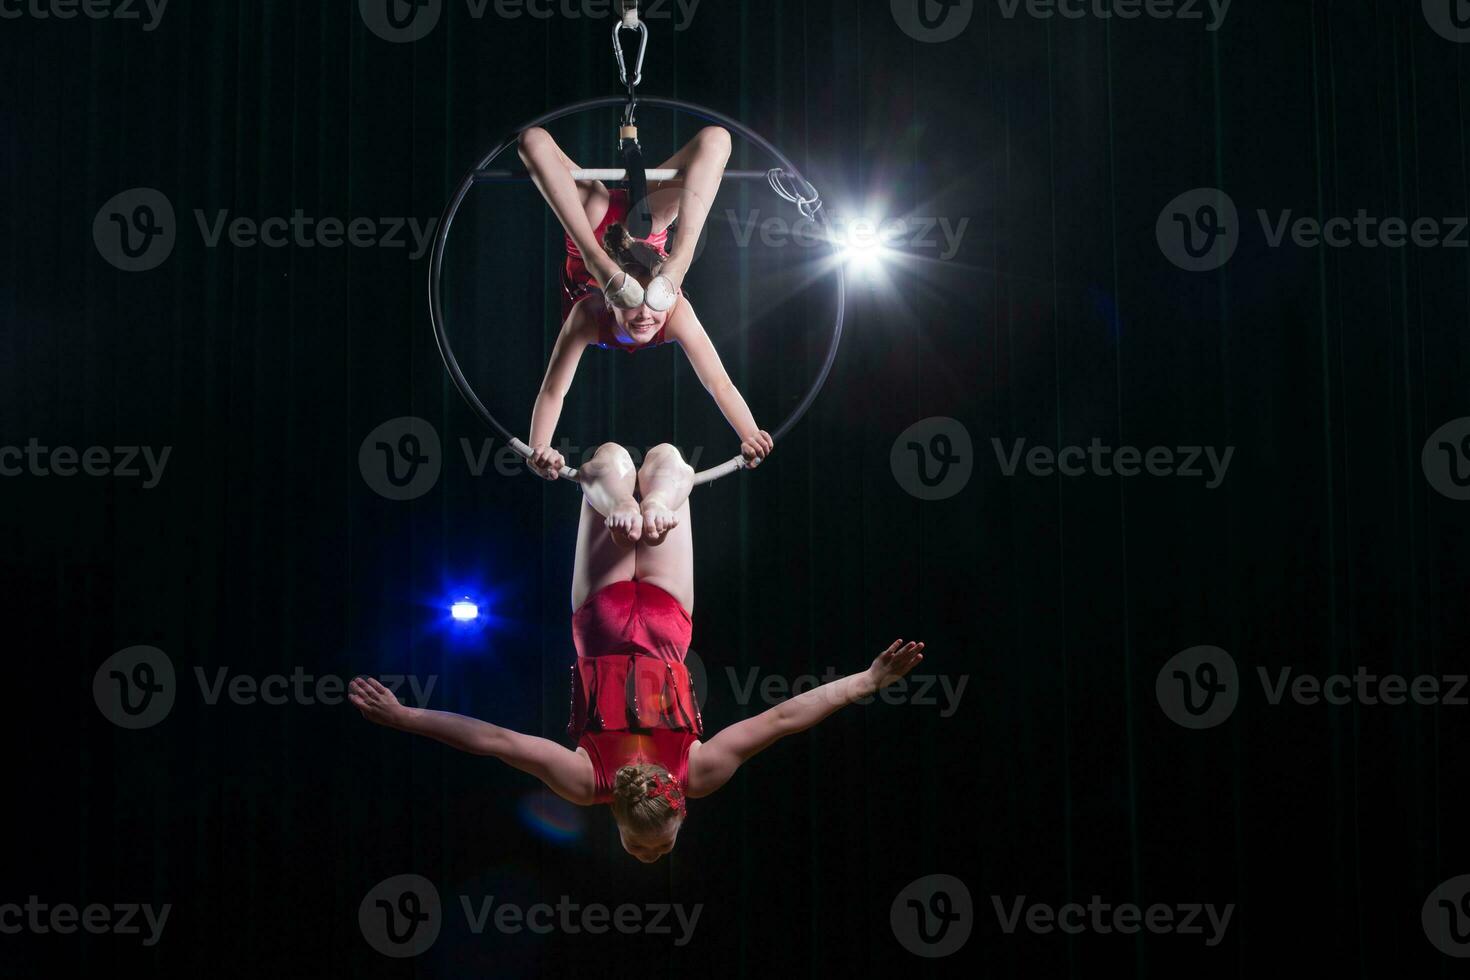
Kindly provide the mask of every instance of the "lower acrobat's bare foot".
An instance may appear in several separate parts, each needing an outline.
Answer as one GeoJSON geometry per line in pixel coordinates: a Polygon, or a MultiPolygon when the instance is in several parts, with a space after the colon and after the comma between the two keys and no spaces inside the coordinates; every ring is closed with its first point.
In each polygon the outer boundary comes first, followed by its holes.
{"type": "Polygon", "coordinates": [[[644,518],[638,502],[630,496],[618,502],[606,519],[606,524],[615,542],[625,548],[630,548],[642,538],[644,529],[644,518]]]}
{"type": "Polygon", "coordinates": [[[643,533],[643,543],[654,546],[661,544],[665,538],[667,532],[678,526],[679,520],[677,514],[658,498],[645,496],[641,504],[643,533]]]}

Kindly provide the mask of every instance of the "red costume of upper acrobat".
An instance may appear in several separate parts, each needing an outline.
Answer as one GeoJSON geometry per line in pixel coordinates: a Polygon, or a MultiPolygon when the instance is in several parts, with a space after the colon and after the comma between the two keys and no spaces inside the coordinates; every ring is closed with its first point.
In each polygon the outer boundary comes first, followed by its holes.
{"type": "MultiPolygon", "coordinates": [[[[591,296],[600,295],[602,287],[588,269],[578,248],[570,237],[565,237],[567,256],[562,276],[563,292],[563,323],[576,305],[591,296]]],[[[598,335],[597,346],[606,349],[620,349],[631,352],[672,342],[666,338],[666,326],[648,343],[639,344],[622,332],[611,309],[603,302],[597,313],[598,335]]],[[[595,240],[601,242],[609,226],[615,223],[625,223],[629,212],[629,196],[626,190],[614,189],[609,191],[609,203],[607,213],[594,231],[595,240]]],[[[665,257],[669,231],[665,229],[648,237],[645,241],[665,257]]]]}

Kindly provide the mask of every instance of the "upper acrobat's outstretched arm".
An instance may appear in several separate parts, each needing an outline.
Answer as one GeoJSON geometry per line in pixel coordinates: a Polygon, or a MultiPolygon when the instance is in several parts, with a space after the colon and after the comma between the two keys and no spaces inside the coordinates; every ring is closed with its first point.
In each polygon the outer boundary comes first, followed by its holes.
{"type": "Polygon", "coordinates": [[[584,309],[579,305],[572,310],[559,333],[548,363],[547,370],[533,407],[528,445],[533,449],[529,462],[533,471],[548,480],[556,480],[565,461],[561,454],[550,447],[563,406],[564,398],[572,383],[580,360],[589,340],[588,319],[584,309]]]}
{"type": "Polygon", "coordinates": [[[383,685],[374,678],[359,677],[350,682],[348,698],[367,720],[383,726],[432,738],[465,752],[494,757],[539,779],[556,794],[574,804],[591,805],[595,791],[595,775],[589,759],[550,740],[526,735],[472,718],[452,713],[405,706],[383,685]]]}
{"type": "Polygon", "coordinates": [[[741,440],[741,451],[749,468],[754,468],[773,451],[773,441],[769,433],[759,428],[745,400],[729,376],[709,336],[688,302],[680,302],[671,316],[668,326],[669,335],[680,344],[700,380],[741,440]]]}
{"type": "Polygon", "coordinates": [[[725,784],[742,764],[785,736],[808,729],[844,706],[867,697],[902,678],[923,660],[923,642],[903,643],[901,639],[895,641],[875,659],[867,670],[832,681],[783,702],[753,717],[726,728],[690,754],[688,795],[696,798],[709,795],[725,784]]]}

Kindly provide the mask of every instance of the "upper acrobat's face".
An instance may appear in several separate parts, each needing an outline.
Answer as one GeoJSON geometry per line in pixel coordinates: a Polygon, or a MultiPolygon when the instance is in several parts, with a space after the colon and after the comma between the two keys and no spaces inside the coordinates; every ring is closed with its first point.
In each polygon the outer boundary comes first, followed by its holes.
{"type": "MultiPolygon", "coordinates": [[[[612,308],[623,333],[639,344],[650,343],[664,327],[673,310],[658,312],[643,303],[631,309],[612,308]]],[[[639,282],[646,290],[649,280],[645,278],[639,278],[639,282]]]]}

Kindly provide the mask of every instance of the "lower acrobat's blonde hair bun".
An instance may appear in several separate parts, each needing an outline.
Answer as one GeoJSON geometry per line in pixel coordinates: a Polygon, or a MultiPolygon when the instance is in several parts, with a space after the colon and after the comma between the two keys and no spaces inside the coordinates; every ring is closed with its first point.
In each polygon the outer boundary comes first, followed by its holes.
{"type": "Polygon", "coordinates": [[[615,773],[612,804],[613,815],[619,824],[635,833],[659,832],[672,820],[678,816],[678,809],[664,795],[650,796],[658,782],[673,784],[672,794],[681,806],[684,802],[683,792],[666,768],[660,765],[646,762],[621,766],[615,773]]]}

